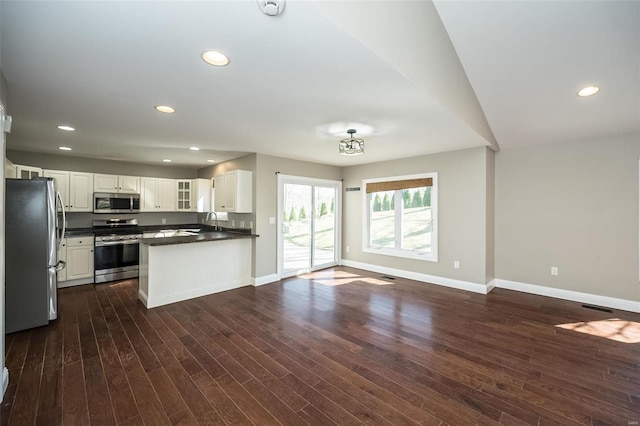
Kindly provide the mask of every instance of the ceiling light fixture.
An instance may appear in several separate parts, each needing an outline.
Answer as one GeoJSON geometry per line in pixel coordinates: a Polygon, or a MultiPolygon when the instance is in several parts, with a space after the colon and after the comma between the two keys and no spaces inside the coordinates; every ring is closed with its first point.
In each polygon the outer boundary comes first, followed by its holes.
{"type": "Polygon", "coordinates": [[[578,96],[582,97],[586,97],[594,95],[600,91],[600,88],[597,86],[587,86],[578,91],[578,96]]]}
{"type": "Polygon", "coordinates": [[[169,163],[173,161],[170,159],[164,159],[161,161],[169,163]]]}
{"type": "Polygon", "coordinates": [[[193,146],[189,148],[190,150],[195,151],[199,151],[200,149],[199,147],[193,146]]]}
{"type": "Polygon", "coordinates": [[[349,138],[343,139],[339,142],[339,152],[341,155],[350,156],[360,155],[364,153],[364,140],[353,136],[357,131],[354,129],[350,129],[346,131],[350,136],[349,138]]]}
{"type": "Polygon", "coordinates": [[[218,51],[212,50],[206,50],[202,55],[202,59],[209,64],[212,65],[221,67],[229,64],[229,60],[226,55],[218,51]]]}
{"type": "Polygon", "coordinates": [[[64,146],[61,146],[57,149],[65,151],[71,151],[72,149],[72,148],[64,146]]]}
{"type": "Polygon", "coordinates": [[[285,0],[257,0],[257,4],[262,12],[269,16],[276,16],[282,14],[285,6],[285,0]]]}
{"type": "Polygon", "coordinates": [[[165,105],[158,105],[154,107],[156,108],[155,109],[160,112],[169,114],[175,112],[175,109],[169,106],[165,105]]]}
{"type": "Polygon", "coordinates": [[[207,162],[210,163],[215,163],[215,160],[212,159],[208,159],[207,162]]]}
{"type": "Polygon", "coordinates": [[[75,128],[72,127],[67,125],[58,125],[57,128],[61,130],[68,131],[75,131],[75,128]]]}

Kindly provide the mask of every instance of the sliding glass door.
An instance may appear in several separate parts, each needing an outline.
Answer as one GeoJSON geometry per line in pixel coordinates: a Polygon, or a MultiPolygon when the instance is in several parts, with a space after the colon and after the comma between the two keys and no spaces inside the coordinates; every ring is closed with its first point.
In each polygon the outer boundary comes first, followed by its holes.
{"type": "Polygon", "coordinates": [[[278,271],[282,278],[314,270],[337,265],[339,257],[339,239],[341,182],[306,178],[291,176],[279,175],[278,179],[279,209],[278,226],[279,230],[278,241],[278,271]]]}

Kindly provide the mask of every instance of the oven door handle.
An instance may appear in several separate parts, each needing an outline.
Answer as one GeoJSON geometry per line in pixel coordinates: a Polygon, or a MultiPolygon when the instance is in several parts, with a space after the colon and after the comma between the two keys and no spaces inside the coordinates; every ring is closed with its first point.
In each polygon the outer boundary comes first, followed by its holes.
{"type": "Polygon", "coordinates": [[[107,246],[124,245],[139,244],[139,240],[128,240],[124,241],[106,241],[102,242],[96,241],[95,244],[96,247],[107,246]]]}

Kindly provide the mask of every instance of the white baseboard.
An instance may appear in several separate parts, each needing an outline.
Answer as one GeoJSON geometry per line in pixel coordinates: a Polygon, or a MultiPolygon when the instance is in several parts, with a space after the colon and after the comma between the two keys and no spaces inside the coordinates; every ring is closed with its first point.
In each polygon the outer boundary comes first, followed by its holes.
{"type": "Polygon", "coordinates": [[[0,401],[2,401],[5,393],[8,387],[9,381],[9,374],[8,370],[5,366],[2,371],[2,393],[0,396],[0,401]]]}
{"type": "Polygon", "coordinates": [[[63,288],[81,285],[89,284],[93,284],[94,282],[94,277],[92,276],[93,277],[73,280],[59,281],[57,283],[57,287],[59,288],[63,288]]]}
{"type": "Polygon", "coordinates": [[[253,280],[253,285],[257,287],[263,285],[279,281],[281,279],[278,273],[274,274],[272,274],[259,277],[254,277],[253,280]]]}
{"type": "Polygon", "coordinates": [[[153,297],[149,298],[146,294],[142,293],[144,299],[142,300],[146,307],[149,309],[173,303],[208,295],[251,285],[251,280],[247,278],[235,281],[222,283],[217,283],[212,286],[207,286],[158,297],[153,297]]]}
{"type": "Polygon", "coordinates": [[[611,308],[633,312],[640,313],[640,302],[636,301],[615,298],[574,291],[512,281],[501,279],[494,279],[495,287],[501,288],[550,297],[582,303],[584,303],[611,308]]]}
{"type": "Polygon", "coordinates": [[[146,293],[141,289],[139,289],[138,294],[139,298],[145,306],[146,308],[148,304],[148,298],[146,293]]]}
{"type": "Polygon", "coordinates": [[[342,259],[341,263],[342,265],[355,268],[404,278],[444,286],[473,292],[483,294],[487,294],[490,290],[488,285],[459,280],[443,277],[436,276],[398,269],[385,267],[377,265],[342,259]]]}

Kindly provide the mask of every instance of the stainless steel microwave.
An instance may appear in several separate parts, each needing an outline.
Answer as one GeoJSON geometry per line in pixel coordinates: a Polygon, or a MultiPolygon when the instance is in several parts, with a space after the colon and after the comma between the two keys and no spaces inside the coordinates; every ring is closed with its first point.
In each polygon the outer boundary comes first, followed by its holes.
{"type": "Polygon", "coordinates": [[[94,193],[93,213],[138,213],[140,210],[140,195],[138,194],[99,193],[94,193]]]}

